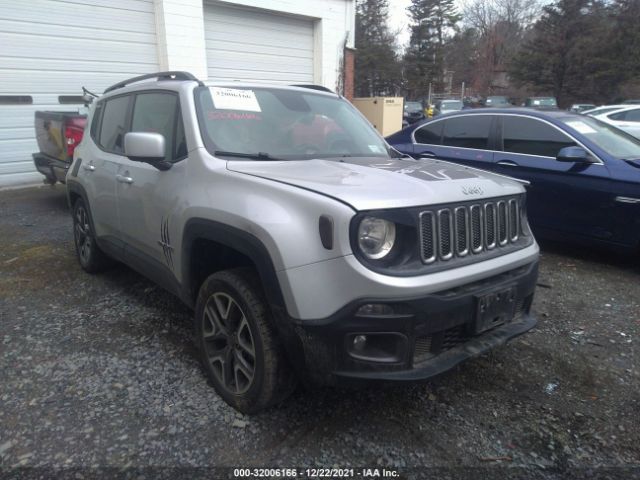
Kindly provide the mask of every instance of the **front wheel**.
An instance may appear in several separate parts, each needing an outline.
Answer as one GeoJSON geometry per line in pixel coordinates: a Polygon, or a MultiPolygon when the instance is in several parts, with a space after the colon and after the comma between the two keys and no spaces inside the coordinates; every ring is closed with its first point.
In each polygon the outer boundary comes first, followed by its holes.
{"type": "Polygon", "coordinates": [[[196,338],[204,368],[216,391],[229,405],[244,413],[254,413],[269,407],[281,401],[292,392],[295,381],[269,317],[269,312],[257,275],[250,269],[243,268],[218,272],[208,277],[200,289],[196,306],[195,324],[196,338]]]}

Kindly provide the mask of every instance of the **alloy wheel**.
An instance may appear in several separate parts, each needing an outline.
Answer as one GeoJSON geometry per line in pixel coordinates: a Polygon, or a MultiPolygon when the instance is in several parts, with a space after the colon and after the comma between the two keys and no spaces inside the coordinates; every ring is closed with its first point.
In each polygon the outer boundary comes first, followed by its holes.
{"type": "Polygon", "coordinates": [[[246,316],[239,304],[229,295],[225,293],[219,292],[210,296],[204,308],[202,330],[206,355],[209,363],[217,380],[228,392],[238,395],[245,393],[251,386],[255,375],[256,359],[255,345],[251,329],[246,316]]]}
{"type": "Polygon", "coordinates": [[[74,237],[77,251],[83,265],[87,264],[89,261],[91,253],[91,233],[88,214],[84,206],[80,204],[76,209],[75,218],[74,237]]]}

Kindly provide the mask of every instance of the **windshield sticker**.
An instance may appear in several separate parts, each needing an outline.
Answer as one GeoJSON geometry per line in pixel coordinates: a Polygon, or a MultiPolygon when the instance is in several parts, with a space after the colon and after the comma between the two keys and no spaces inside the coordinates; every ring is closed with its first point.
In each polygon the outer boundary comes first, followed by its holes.
{"type": "Polygon", "coordinates": [[[368,145],[369,150],[374,153],[382,153],[385,151],[378,145],[368,145]]]}
{"type": "Polygon", "coordinates": [[[567,121],[566,124],[575,130],[582,134],[592,134],[597,133],[595,129],[585,123],[581,121],[567,121]]]}
{"type": "Polygon", "coordinates": [[[207,111],[207,119],[210,120],[262,120],[262,116],[255,113],[249,113],[251,112],[243,113],[234,112],[218,111],[207,111]]]}
{"type": "Polygon", "coordinates": [[[261,112],[261,109],[254,92],[251,90],[245,90],[228,88],[210,87],[210,91],[215,108],[221,110],[235,110],[257,112],[261,112]]]}

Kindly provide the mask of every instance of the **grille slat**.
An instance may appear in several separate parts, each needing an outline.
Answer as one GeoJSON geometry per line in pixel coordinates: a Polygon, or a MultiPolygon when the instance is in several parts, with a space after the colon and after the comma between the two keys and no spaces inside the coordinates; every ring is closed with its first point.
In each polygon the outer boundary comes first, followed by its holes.
{"type": "Polygon", "coordinates": [[[497,247],[504,247],[519,240],[522,226],[520,210],[521,206],[519,199],[515,198],[501,200],[492,201],[482,204],[462,205],[434,210],[427,210],[420,213],[421,255],[423,263],[429,264],[438,261],[446,261],[456,257],[464,257],[471,254],[477,255],[497,247]]]}

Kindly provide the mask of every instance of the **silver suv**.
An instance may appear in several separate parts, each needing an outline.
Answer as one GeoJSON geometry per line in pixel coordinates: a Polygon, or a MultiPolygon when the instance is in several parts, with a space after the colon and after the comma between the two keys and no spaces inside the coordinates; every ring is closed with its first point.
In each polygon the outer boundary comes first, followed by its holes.
{"type": "Polygon", "coordinates": [[[73,213],[75,245],[82,269],[96,273],[115,259],[128,265],[176,295],[195,311],[195,335],[205,369],[221,398],[242,412],[255,412],[286,398],[298,378],[316,384],[336,384],[358,380],[419,380],[431,377],[531,329],[536,323],[530,312],[537,276],[538,248],[526,222],[524,186],[509,178],[432,159],[405,158],[393,150],[349,102],[321,87],[202,83],[186,72],[168,72],[134,78],[111,87],[91,106],[86,132],[67,175],[68,197],[73,213]]]}

